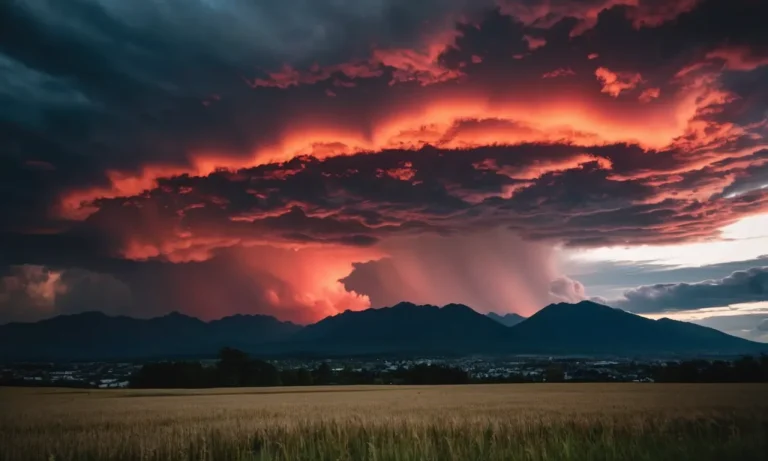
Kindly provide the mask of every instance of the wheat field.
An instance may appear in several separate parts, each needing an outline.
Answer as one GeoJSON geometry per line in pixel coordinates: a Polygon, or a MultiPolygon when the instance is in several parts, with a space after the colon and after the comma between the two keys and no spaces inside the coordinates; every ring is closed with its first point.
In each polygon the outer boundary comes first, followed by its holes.
{"type": "Polygon", "coordinates": [[[59,461],[78,460],[421,460],[719,460],[768,460],[768,387],[762,385],[558,384],[396,387],[392,386],[222,389],[197,391],[18,389],[0,389],[0,460],[16,461],[31,460],[59,461]]]}

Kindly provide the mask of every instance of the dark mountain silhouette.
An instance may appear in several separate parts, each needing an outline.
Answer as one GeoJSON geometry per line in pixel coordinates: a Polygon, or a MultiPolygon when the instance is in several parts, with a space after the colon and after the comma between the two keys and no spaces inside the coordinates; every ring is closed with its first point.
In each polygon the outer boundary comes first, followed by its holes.
{"type": "Polygon", "coordinates": [[[209,355],[225,345],[249,348],[265,343],[285,339],[302,327],[288,322],[281,322],[272,317],[257,315],[239,315],[209,322],[175,312],[164,316],[150,319],[138,319],[122,316],[112,317],[96,311],[79,314],[61,316],[34,323],[13,323],[0,326],[0,359],[32,360],[37,359],[78,360],[109,358],[120,359],[193,355],[209,355]]]}
{"type": "Polygon", "coordinates": [[[510,327],[519,324],[527,318],[515,313],[508,313],[502,316],[494,312],[491,312],[485,315],[488,317],[508,327],[510,327]]]}
{"type": "Polygon", "coordinates": [[[151,319],[113,317],[95,312],[63,316],[34,323],[14,323],[0,326],[0,360],[82,360],[202,357],[213,356],[220,347],[231,346],[256,354],[307,355],[320,356],[378,354],[422,355],[429,354],[525,354],[617,356],[690,356],[751,354],[768,351],[768,345],[737,338],[707,327],[666,319],[656,321],[588,301],[575,304],[553,304],[510,328],[464,305],[452,304],[442,307],[401,303],[392,307],[342,313],[303,327],[267,316],[238,315],[208,322],[177,313],[151,319]]]}
{"type": "Polygon", "coordinates": [[[493,351],[504,346],[508,333],[505,327],[464,305],[450,304],[443,307],[428,305],[419,306],[404,302],[391,307],[358,311],[347,311],[341,314],[326,318],[315,324],[306,327],[293,338],[293,347],[297,350],[332,353],[347,353],[351,351],[362,354],[411,352],[418,353],[468,353],[493,351]]]}
{"type": "Polygon", "coordinates": [[[731,336],[717,330],[689,323],[667,319],[653,320],[589,301],[583,301],[576,304],[561,303],[549,305],[512,329],[514,349],[537,353],[578,354],[597,354],[700,355],[724,355],[759,352],[768,349],[768,345],[731,336]]]}
{"type": "Polygon", "coordinates": [[[236,339],[243,345],[284,341],[300,330],[302,326],[289,322],[284,322],[267,315],[233,315],[209,322],[209,328],[213,337],[219,343],[230,341],[229,346],[238,345],[231,340],[236,339]]]}

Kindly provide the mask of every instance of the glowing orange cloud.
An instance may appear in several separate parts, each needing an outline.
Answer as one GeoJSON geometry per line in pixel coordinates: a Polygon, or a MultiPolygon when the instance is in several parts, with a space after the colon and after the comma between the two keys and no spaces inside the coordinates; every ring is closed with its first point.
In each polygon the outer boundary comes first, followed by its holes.
{"type": "Polygon", "coordinates": [[[625,72],[617,73],[603,67],[599,67],[595,72],[596,77],[603,85],[601,92],[606,93],[614,97],[618,97],[623,91],[631,90],[635,88],[643,81],[642,77],[639,73],[625,72]]]}
{"type": "MultiPolygon", "coordinates": [[[[734,96],[720,88],[718,75],[702,67],[677,73],[678,91],[665,97],[664,104],[648,104],[629,108],[619,100],[569,92],[560,86],[499,97],[486,95],[483,89],[447,89],[381,108],[352,125],[331,115],[322,117],[315,116],[317,109],[307,109],[291,118],[291,123],[278,133],[274,142],[262,145],[246,156],[206,151],[191,152],[185,165],[148,165],[137,172],[107,171],[109,184],[102,187],[71,191],[62,197],[58,213],[71,219],[83,219],[97,210],[94,199],[136,195],[157,185],[157,179],[182,174],[205,176],[222,167],[231,171],[265,164],[284,162],[301,155],[311,155],[321,159],[332,156],[393,149],[417,150],[427,145],[448,149],[471,148],[488,145],[516,145],[528,143],[563,143],[585,147],[617,143],[633,143],[649,149],[713,147],[733,139],[744,131],[733,125],[716,123],[701,117],[709,111],[732,100],[734,96]]],[[[603,85],[602,92],[615,97],[639,84],[643,77],[634,73],[617,73],[601,66],[595,73],[603,85]]],[[[640,96],[640,101],[649,101],[661,95],[657,88],[648,88],[640,96]]]]}
{"type": "MultiPolygon", "coordinates": [[[[273,315],[280,319],[306,324],[315,322],[329,315],[335,315],[348,310],[360,310],[370,307],[369,298],[352,290],[347,291],[339,281],[353,271],[353,262],[377,259],[385,255],[378,251],[344,247],[306,248],[293,249],[259,245],[239,248],[226,254],[226,259],[203,270],[181,271],[181,275],[163,280],[177,305],[186,313],[205,319],[213,319],[228,315],[256,313],[273,315]]],[[[184,266],[192,268],[206,263],[193,263],[184,266]]]]}
{"type": "Polygon", "coordinates": [[[246,251],[237,263],[245,270],[256,272],[267,269],[270,273],[285,283],[285,287],[273,287],[267,297],[273,312],[279,312],[286,309],[293,309],[299,312],[302,318],[294,319],[306,323],[316,321],[330,315],[335,315],[346,310],[361,310],[370,307],[370,301],[368,297],[346,289],[339,281],[353,270],[353,262],[382,258],[385,254],[378,250],[362,250],[343,247],[329,247],[320,249],[303,249],[288,254],[284,252],[273,256],[274,251],[252,250],[262,258],[249,257],[251,251],[246,251]]]}
{"type": "Polygon", "coordinates": [[[401,167],[387,170],[377,170],[377,176],[381,177],[385,175],[390,177],[396,179],[403,181],[410,181],[415,177],[416,173],[411,162],[404,162],[401,167]]]}
{"type": "Polygon", "coordinates": [[[692,113],[671,114],[663,110],[649,112],[641,124],[635,116],[603,113],[577,100],[569,102],[554,98],[541,100],[538,107],[527,105],[526,101],[501,105],[481,100],[463,100],[435,102],[421,108],[410,107],[388,119],[381,119],[372,133],[366,134],[343,128],[314,129],[298,123],[283,134],[283,140],[277,144],[260,148],[250,157],[230,157],[207,153],[193,154],[187,166],[147,166],[137,173],[109,171],[110,186],[71,191],[62,198],[60,213],[71,219],[83,219],[97,210],[92,203],[94,199],[136,195],[155,186],[159,178],[183,174],[205,176],[221,168],[234,170],[270,163],[286,161],[300,155],[311,155],[321,158],[330,156],[375,151],[388,148],[418,149],[428,144],[446,148],[467,148],[491,144],[510,145],[534,142],[566,142],[584,146],[622,142],[635,142],[651,147],[665,146],[686,132],[692,113]],[[471,123],[488,119],[492,123],[471,123]]]}
{"type": "MultiPolygon", "coordinates": [[[[99,198],[111,198],[137,195],[145,191],[157,187],[157,179],[186,173],[190,174],[203,173],[195,169],[176,166],[169,166],[149,165],[134,173],[111,170],[105,172],[110,184],[103,187],[95,187],[79,190],[74,190],[62,196],[57,213],[70,219],[82,220],[96,211],[98,207],[94,206],[93,201],[99,198]]],[[[214,171],[210,170],[206,174],[214,171]]]]}
{"type": "Polygon", "coordinates": [[[710,120],[705,116],[719,112],[723,106],[735,100],[737,96],[721,87],[718,73],[714,73],[705,66],[689,66],[675,76],[684,86],[682,93],[684,97],[679,101],[678,110],[684,112],[689,121],[684,132],[674,141],[673,146],[683,151],[688,152],[701,156],[696,150],[702,148],[716,149],[737,138],[747,133],[747,127],[739,127],[732,123],[721,123],[710,120]]]}
{"type": "Polygon", "coordinates": [[[177,232],[174,236],[166,235],[149,242],[133,238],[129,238],[121,252],[122,256],[127,259],[142,261],[157,258],[175,263],[194,262],[205,261],[212,258],[215,250],[234,246],[242,243],[240,239],[221,237],[195,237],[191,233],[177,232]]]}
{"type": "Polygon", "coordinates": [[[638,98],[640,102],[644,103],[648,103],[655,99],[659,97],[661,92],[659,88],[648,88],[643,91],[638,98]]]}

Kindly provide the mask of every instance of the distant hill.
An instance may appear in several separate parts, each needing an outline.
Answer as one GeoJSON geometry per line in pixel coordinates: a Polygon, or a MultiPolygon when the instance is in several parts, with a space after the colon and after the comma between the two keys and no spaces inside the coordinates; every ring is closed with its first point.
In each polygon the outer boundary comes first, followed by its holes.
{"type": "Polygon", "coordinates": [[[515,313],[508,313],[502,316],[494,312],[491,312],[485,315],[488,317],[498,322],[507,327],[511,327],[520,323],[527,318],[515,313]]]}
{"type": "Polygon", "coordinates": [[[428,305],[420,306],[404,302],[391,307],[358,311],[347,311],[339,315],[328,317],[315,324],[306,327],[294,336],[291,346],[296,350],[332,353],[355,353],[364,354],[387,353],[469,353],[493,351],[503,346],[507,339],[507,328],[464,305],[450,304],[443,307],[428,305]]]}
{"type": "Polygon", "coordinates": [[[113,317],[95,312],[63,316],[34,323],[14,323],[0,326],[0,360],[77,360],[171,358],[213,356],[220,347],[231,346],[256,354],[309,355],[321,356],[394,354],[407,355],[445,354],[460,355],[476,354],[499,355],[529,354],[615,356],[703,356],[751,354],[768,351],[768,345],[734,337],[713,329],[689,323],[663,319],[656,321],[588,301],[575,304],[553,304],[512,326],[504,326],[500,320],[517,321],[515,314],[505,316],[483,315],[464,305],[452,304],[442,307],[401,303],[392,307],[345,312],[304,327],[267,316],[238,315],[208,322],[177,313],[151,319],[113,317]]]}
{"type": "Polygon", "coordinates": [[[521,323],[512,328],[514,349],[537,353],[570,354],[611,354],[618,355],[637,354],[660,355],[727,355],[768,351],[768,345],[735,337],[713,329],[689,323],[667,319],[653,320],[589,301],[583,301],[576,304],[561,303],[549,305],[521,323]]]}
{"type": "Polygon", "coordinates": [[[272,317],[259,315],[239,315],[209,322],[175,312],[164,316],[150,319],[138,319],[121,316],[113,317],[95,311],[79,314],[61,316],[34,323],[13,323],[0,326],[0,359],[28,360],[43,359],[70,360],[103,359],[120,359],[198,355],[209,355],[226,345],[244,348],[251,348],[264,343],[284,340],[302,327],[289,322],[282,322],[272,317]]]}

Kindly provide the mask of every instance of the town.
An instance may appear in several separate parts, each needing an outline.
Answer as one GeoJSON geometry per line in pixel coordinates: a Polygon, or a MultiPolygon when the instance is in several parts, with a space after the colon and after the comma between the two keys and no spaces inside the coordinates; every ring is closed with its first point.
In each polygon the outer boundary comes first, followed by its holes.
{"type": "MultiPolygon", "coordinates": [[[[753,368],[760,377],[768,362],[767,356],[755,359],[747,357],[732,361],[706,361],[652,360],[543,357],[514,357],[504,358],[482,357],[356,358],[322,360],[318,359],[285,359],[262,361],[276,370],[277,376],[269,385],[350,384],[421,384],[418,380],[404,378],[410,370],[451,370],[455,372],[446,382],[423,382],[423,384],[530,382],[621,382],[696,381],[696,376],[703,380],[730,381],[728,372],[721,373],[721,378],[711,374],[718,369],[727,370],[746,369],[742,374],[749,374],[753,368]],[[306,372],[307,379],[302,381],[297,377],[306,372]]],[[[136,376],[148,362],[10,363],[0,365],[0,385],[13,386],[44,386],[90,388],[121,388],[136,387],[136,376]]],[[[208,359],[182,362],[209,369],[216,366],[216,360],[208,359]]]]}

